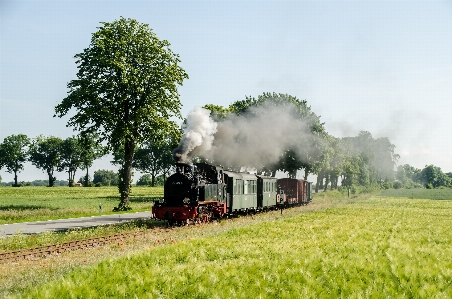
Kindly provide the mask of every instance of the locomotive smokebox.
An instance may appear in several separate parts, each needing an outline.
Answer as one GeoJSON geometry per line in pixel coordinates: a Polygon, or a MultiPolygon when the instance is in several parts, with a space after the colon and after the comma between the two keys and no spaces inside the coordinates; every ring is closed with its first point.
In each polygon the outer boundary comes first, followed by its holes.
{"type": "Polygon", "coordinates": [[[176,172],[179,173],[186,174],[193,173],[193,170],[194,166],[190,164],[184,163],[176,163],[176,172]]]}

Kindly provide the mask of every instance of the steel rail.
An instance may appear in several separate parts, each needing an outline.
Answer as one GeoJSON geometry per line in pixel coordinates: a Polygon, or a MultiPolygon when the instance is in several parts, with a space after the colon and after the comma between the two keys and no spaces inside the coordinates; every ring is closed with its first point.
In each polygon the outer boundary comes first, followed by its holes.
{"type": "Polygon", "coordinates": [[[23,249],[4,252],[0,253],[0,262],[23,260],[34,258],[41,258],[56,254],[60,254],[64,252],[69,251],[91,248],[113,244],[113,242],[122,241],[133,237],[134,238],[145,234],[146,230],[139,230],[141,231],[126,232],[107,236],[103,236],[85,239],[70,241],[62,243],[53,244],[23,249]]]}

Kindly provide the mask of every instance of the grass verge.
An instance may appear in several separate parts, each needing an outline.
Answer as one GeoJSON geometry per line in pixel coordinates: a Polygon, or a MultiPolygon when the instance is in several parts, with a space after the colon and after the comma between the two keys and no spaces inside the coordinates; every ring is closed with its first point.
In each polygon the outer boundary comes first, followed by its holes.
{"type": "MultiPolygon", "coordinates": [[[[0,224],[6,224],[24,222],[40,221],[44,220],[82,217],[99,215],[99,204],[102,204],[102,214],[111,214],[114,207],[118,205],[119,201],[119,195],[117,187],[105,187],[87,188],[75,187],[71,188],[67,187],[30,187],[17,188],[9,187],[0,187],[0,224]]],[[[137,187],[133,186],[130,201],[134,212],[150,210],[154,202],[163,196],[163,187],[137,187]]]]}

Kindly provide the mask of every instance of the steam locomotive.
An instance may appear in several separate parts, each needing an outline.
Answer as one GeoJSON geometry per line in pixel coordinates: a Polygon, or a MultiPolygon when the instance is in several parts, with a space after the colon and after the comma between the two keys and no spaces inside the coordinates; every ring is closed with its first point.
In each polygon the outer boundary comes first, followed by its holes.
{"type": "Polygon", "coordinates": [[[171,224],[181,224],[208,222],[212,220],[242,213],[253,213],[273,209],[280,209],[292,206],[306,204],[312,200],[312,185],[309,181],[286,178],[280,179],[272,177],[239,172],[226,171],[222,167],[210,165],[206,163],[187,164],[183,163],[176,163],[176,172],[167,179],[164,188],[164,199],[153,206],[152,211],[155,218],[167,221],[171,224]]]}

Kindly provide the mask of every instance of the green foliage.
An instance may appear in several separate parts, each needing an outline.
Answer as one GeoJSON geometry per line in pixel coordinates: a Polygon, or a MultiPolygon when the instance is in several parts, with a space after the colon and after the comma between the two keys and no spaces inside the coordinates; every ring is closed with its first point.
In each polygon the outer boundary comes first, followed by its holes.
{"type": "Polygon", "coordinates": [[[170,118],[174,116],[179,117],[181,104],[177,88],[188,76],[179,65],[180,57],[169,49],[170,43],[165,40],[160,40],[148,25],[139,23],[137,20],[121,18],[112,22],[102,22],[97,32],[93,33],[90,45],[82,53],[75,55],[78,70],[77,79],[68,83],[69,95],[55,108],[56,116],[63,117],[74,107],[75,113],[67,123],[83,133],[98,133],[101,141],[105,140],[109,148],[115,152],[120,146],[124,146],[124,161],[120,188],[121,200],[119,208],[127,207],[129,202],[130,184],[132,177],[132,163],[135,146],[149,140],[157,140],[162,139],[172,132],[178,131],[178,127],[170,118]]]}
{"type": "Polygon", "coordinates": [[[86,175],[81,177],[80,177],[78,181],[78,182],[83,184],[83,186],[87,187],[88,183],[92,181],[92,179],[90,175],[86,175]]]}
{"type": "Polygon", "coordinates": [[[421,171],[420,176],[421,180],[425,185],[428,188],[436,188],[442,186],[451,186],[451,179],[445,174],[441,171],[441,168],[432,165],[428,165],[421,171]]]}
{"type": "Polygon", "coordinates": [[[286,148],[282,156],[278,162],[265,165],[248,165],[256,168],[260,171],[275,174],[277,170],[288,172],[289,176],[295,177],[297,170],[305,168],[306,174],[313,172],[316,166],[322,158],[321,154],[324,149],[324,144],[323,139],[327,137],[324,124],[320,122],[320,118],[312,111],[306,100],[300,100],[293,96],[287,94],[266,92],[256,98],[252,97],[248,97],[244,100],[234,102],[226,109],[213,105],[206,107],[217,114],[224,115],[230,111],[238,115],[245,115],[251,119],[258,112],[250,108],[264,106],[268,109],[272,109],[272,107],[289,107],[294,117],[304,124],[300,131],[298,144],[305,144],[303,147],[286,148]],[[307,130],[311,134],[301,134],[307,130]]]}
{"type": "Polygon", "coordinates": [[[399,181],[395,181],[393,185],[394,189],[398,189],[403,188],[403,186],[402,182],[399,181]]]}
{"type": "Polygon", "coordinates": [[[69,187],[72,187],[74,182],[76,170],[81,167],[82,163],[82,153],[84,150],[84,148],[79,141],[79,139],[74,136],[64,139],[60,147],[61,155],[61,162],[58,166],[57,170],[62,171],[67,170],[69,177],[68,179],[69,183],[69,187]]]}
{"type": "Polygon", "coordinates": [[[172,153],[173,149],[176,148],[180,138],[180,133],[175,136],[171,136],[165,139],[151,142],[147,142],[141,147],[136,150],[134,157],[133,164],[134,168],[149,174],[151,178],[150,185],[155,187],[155,179],[159,174],[163,174],[167,175],[174,164],[174,159],[172,153]]]}
{"type": "MultiPolygon", "coordinates": [[[[152,186],[152,179],[151,175],[147,174],[143,174],[138,180],[136,184],[138,186],[152,186]]],[[[154,186],[164,186],[166,180],[166,176],[162,174],[155,177],[154,184],[154,186]]]]}
{"type": "Polygon", "coordinates": [[[91,167],[93,163],[96,159],[100,158],[106,154],[106,148],[100,144],[99,137],[97,134],[89,133],[82,133],[79,138],[79,142],[83,149],[81,156],[81,168],[86,170],[86,175],[85,173],[84,179],[80,179],[79,183],[83,183],[85,187],[88,186],[90,180],[89,171],[89,167],[91,167]]]}
{"type": "Polygon", "coordinates": [[[387,188],[392,188],[390,183],[394,181],[394,167],[400,155],[394,153],[395,146],[391,144],[388,138],[373,138],[369,132],[361,131],[357,137],[345,137],[340,140],[338,147],[341,154],[337,155],[338,160],[335,163],[335,168],[339,171],[342,178],[342,185],[349,186],[355,185],[368,186],[379,184],[387,188]]]}
{"type": "Polygon", "coordinates": [[[94,177],[92,182],[97,186],[98,182],[99,183],[103,186],[117,186],[119,181],[118,177],[118,173],[115,172],[111,170],[98,170],[94,172],[94,177]]]}
{"type": "Polygon", "coordinates": [[[150,186],[152,181],[152,179],[150,175],[148,174],[143,174],[138,180],[136,184],[138,186],[150,186]]]}
{"type": "Polygon", "coordinates": [[[48,185],[49,187],[53,187],[56,179],[53,175],[54,171],[61,165],[62,161],[61,149],[63,142],[61,138],[52,136],[46,137],[41,135],[34,139],[29,149],[29,159],[33,165],[47,172],[48,178],[49,176],[48,185]]]}
{"type": "Polygon", "coordinates": [[[22,133],[18,135],[12,135],[5,138],[4,139],[3,143],[0,144],[0,169],[5,167],[7,172],[14,173],[15,186],[19,186],[18,181],[17,173],[24,169],[23,164],[27,161],[28,155],[28,148],[30,141],[28,137],[22,133]]]}
{"type": "Polygon", "coordinates": [[[207,104],[202,107],[211,111],[211,116],[213,119],[220,120],[225,119],[227,115],[228,115],[233,111],[229,108],[226,108],[222,106],[211,104],[207,104]]]}

